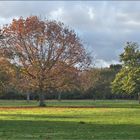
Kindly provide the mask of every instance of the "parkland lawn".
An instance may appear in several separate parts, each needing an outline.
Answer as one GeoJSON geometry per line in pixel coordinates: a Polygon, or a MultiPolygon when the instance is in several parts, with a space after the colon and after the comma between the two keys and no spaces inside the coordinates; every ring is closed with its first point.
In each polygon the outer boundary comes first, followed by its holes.
{"type": "Polygon", "coordinates": [[[47,107],[43,108],[36,107],[38,102],[32,100],[29,104],[25,101],[14,101],[0,100],[0,140],[140,140],[140,106],[137,101],[112,100],[112,101],[107,100],[103,101],[99,100],[99,101],[88,100],[82,101],[84,100],[75,100],[69,101],[67,100],[59,102],[57,101],[47,101],[47,107]]]}

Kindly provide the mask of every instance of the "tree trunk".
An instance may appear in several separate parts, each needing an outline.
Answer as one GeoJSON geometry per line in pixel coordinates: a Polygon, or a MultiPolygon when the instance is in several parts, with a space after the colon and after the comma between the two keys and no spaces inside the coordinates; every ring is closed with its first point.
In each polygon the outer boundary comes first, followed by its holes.
{"type": "Polygon", "coordinates": [[[31,101],[30,100],[30,94],[31,93],[27,92],[27,102],[31,101]]]}
{"type": "Polygon", "coordinates": [[[61,101],[61,92],[59,92],[58,95],[58,101],[61,101]]]}
{"type": "Polygon", "coordinates": [[[45,101],[44,93],[42,92],[40,92],[39,95],[39,106],[41,107],[45,107],[46,106],[45,101]]]}
{"type": "Polygon", "coordinates": [[[39,106],[41,107],[45,107],[46,106],[45,101],[45,99],[43,87],[44,87],[43,84],[42,80],[40,80],[39,91],[39,106]]]}
{"type": "Polygon", "coordinates": [[[94,93],[92,97],[93,101],[95,101],[95,97],[94,93]]]}

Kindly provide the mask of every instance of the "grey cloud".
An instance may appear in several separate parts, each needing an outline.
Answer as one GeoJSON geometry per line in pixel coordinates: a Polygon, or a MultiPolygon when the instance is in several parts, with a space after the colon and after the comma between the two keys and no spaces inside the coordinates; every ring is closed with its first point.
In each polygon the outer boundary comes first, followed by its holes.
{"type": "Polygon", "coordinates": [[[137,2],[124,1],[126,2],[116,1],[99,1],[101,2],[93,1],[87,1],[83,2],[77,1],[68,1],[70,2],[62,1],[33,1],[26,2],[20,1],[1,1],[0,6],[0,24],[9,23],[13,18],[21,16],[25,17],[31,15],[36,15],[44,17],[44,16],[50,19],[54,19],[59,20],[63,22],[67,25],[76,30],[81,39],[88,45],[88,50],[92,52],[93,50],[93,55],[95,55],[97,60],[98,60],[98,64],[102,63],[105,67],[111,63],[119,63],[119,55],[123,50],[124,43],[127,41],[135,41],[140,43],[139,37],[140,35],[139,28],[140,30],[140,4],[137,0],[137,2]]]}

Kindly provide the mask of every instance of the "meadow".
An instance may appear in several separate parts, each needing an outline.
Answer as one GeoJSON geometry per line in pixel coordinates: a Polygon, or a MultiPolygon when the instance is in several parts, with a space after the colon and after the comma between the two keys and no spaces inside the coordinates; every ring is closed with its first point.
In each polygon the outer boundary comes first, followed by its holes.
{"type": "Polygon", "coordinates": [[[51,100],[46,101],[48,107],[41,108],[37,107],[37,101],[31,101],[28,103],[27,101],[5,100],[0,100],[0,140],[140,140],[140,106],[137,101],[123,100],[98,100],[94,101],[92,100],[64,100],[60,102],[59,101],[51,100]]]}

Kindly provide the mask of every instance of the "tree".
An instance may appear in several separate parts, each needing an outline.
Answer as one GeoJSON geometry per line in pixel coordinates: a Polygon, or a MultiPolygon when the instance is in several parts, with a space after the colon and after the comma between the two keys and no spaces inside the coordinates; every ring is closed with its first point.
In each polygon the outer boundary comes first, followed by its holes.
{"type": "Polygon", "coordinates": [[[116,73],[117,73],[121,70],[122,66],[121,64],[111,64],[109,68],[116,73]]]}
{"type": "Polygon", "coordinates": [[[90,57],[86,52],[83,45],[81,40],[78,37],[75,32],[64,25],[63,23],[54,21],[42,20],[36,16],[33,16],[25,18],[14,19],[10,25],[5,26],[2,30],[3,35],[5,39],[0,41],[0,45],[4,50],[5,56],[11,63],[15,63],[16,65],[21,67],[20,72],[27,77],[32,83],[34,88],[37,88],[39,95],[40,106],[45,106],[44,99],[44,93],[50,88],[54,88],[59,84],[55,84],[57,80],[64,74],[64,72],[72,67],[79,70],[84,69],[89,65],[90,61],[90,57]]]}
{"type": "Polygon", "coordinates": [[[93,90],[94,90],[99,81],[100,76],[99,73],[100,75],[100,70],[95,68],[90,68],[92,69],[86,70],[81,72],[80,77],[80,87],[79,85],[80,89],[80,90],[83,94],[88,95],[89,91],[90,93],[90,98],[91,98],[95,99],[93,90]]]}
{"type": "Polygon", "coordinates": [[[16,89],[21,93],[24,95],[26,95],[26,98],[29,103],[31,93],[37,89],[34,87],[34,82],[33,84],[34,80],[32,80],[32,78],[27,76],[21,72],[23,68],[18,66],[19,67],[15,66],[15,73],[14,77],[15,77],[13,81],[12,82],[13,85],[15,85],[16,89]]]}
{"type": "Polygon", "coordinates": [[[112,83],[112,91],[115,93],[119,93],[119,92],[123,93],[132,94],[138,94],[140,91],[140,52],[139,47],[137,43],[129,42],[128,42],[125,47],[124,50],[124,54],[123,52],[120,56],[120,59],[123,64],[122,63],[122,68],[121,70],[116,76],[113,82],[112,83]]]}
{"type": "Polygon", "coordinates": [[[93,72],[92,80],[93,78],[94,83],[92,87],[92,90],[95,95],[94,94],[94,98],[98,98],[102,99],[111,98],[111,95],[110,84],[114,78],[114,76],[116,72],[117,71],[111,68],[99,68],[101,69],[97,68],[99,69],[93,69],[92,74],[93,72]]]}
{"type": "Polygon", "coordinates": [[[66,69],[63,74],[60,78],[61,79],[57,79],[56,82],[57,87],[56,89],[58,92],[58,99],[60,102],[61,98],[61,94],[62,92],[66,92],[71,91],[75,89],[78,89],[79,85],[78,82],[79,84],[79,75],[80,71],[73,67],[69,67],[69,69],[66,69]]]}
{"type": "Polygon", "coordinates": [[[111,82],[112,82],[117,72],[120,70],[121,66],[120,64],[115,64],[117,65],[110,65],[110,67],[108,68],[92,68],[87,71],[84,71],[82,72],[80,78],[81,76],[81,92],[82,90],[85,94],[83,95],[88,98],[99,99],[113,98],[112,97],[111,86],[111,82]]]}

